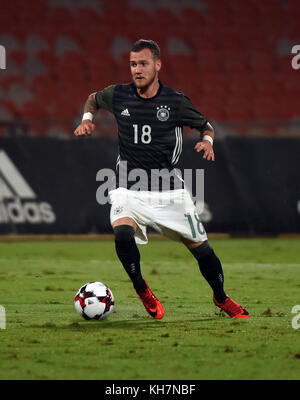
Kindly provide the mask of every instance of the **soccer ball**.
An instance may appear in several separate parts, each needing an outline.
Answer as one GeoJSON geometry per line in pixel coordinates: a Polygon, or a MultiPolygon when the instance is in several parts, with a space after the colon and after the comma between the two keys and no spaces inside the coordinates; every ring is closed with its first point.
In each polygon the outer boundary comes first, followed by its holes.
{"type": "Polygon", "coordinates": [[[104,284],[100,282],[89,282],[82,286],[78,291],[75,296],[74,302],[76,311],[86,320],[94,319],[99,320],[104,318],[108,316],[113,311],[114,305],[114,298],[113,294],[109,288],[104,284]]]}

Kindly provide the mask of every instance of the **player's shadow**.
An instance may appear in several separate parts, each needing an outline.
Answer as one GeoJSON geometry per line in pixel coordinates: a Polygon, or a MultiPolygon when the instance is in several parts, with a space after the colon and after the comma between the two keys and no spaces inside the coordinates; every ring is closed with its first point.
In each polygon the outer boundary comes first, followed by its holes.
{"type": "Polygon", "coordinates": [[[97,320],[75,322],[63,326],[62,328],[67,330],[78,331],[93,331],[98,329],[105,330],[118,330],[122,329],[131,330],[151,329],[155,328],[156,329],[173,328],[177,326],[179,327],[183,327],[187,324],[195,324],[198,328],[200,323],[207,321],[212,321],[216,319],[213,317],[204,317],[202,318],[198,318],[186,320],[176,320],[168,321],[143,319],[131,320],[119,320],[113,321],[111,318],[110,320],[96,321],[97,320]]]}

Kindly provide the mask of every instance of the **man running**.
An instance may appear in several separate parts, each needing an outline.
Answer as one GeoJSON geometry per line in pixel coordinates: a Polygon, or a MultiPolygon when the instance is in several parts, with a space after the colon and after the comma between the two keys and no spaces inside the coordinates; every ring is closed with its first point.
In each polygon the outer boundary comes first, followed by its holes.
{"type": "Polygon", "coordinates": [[[184,94],[165,86],[159,81],[158,74],[162,65],[159,46],[154,41],[141,39],[134,44],[130,52],[130,68],[133,82],[129,84],[120,84],[112,85],[90,95],[86,101],[82,121],[75,131],[76,136],[90,135],[95,128],[92,120],[100,107],[114,113],[118,125],[119,155],[117,162],[117,172],[116,189],[110,191],[111,209],[110,218],[115,237],[116,252],[147,312],[154,318],[159,319],[164,316],[163,306],[153,293],[141,273],[140,254],[136,243],[148,243],[146,229],[148,225],[168,237],[181,242],[186,246],[196,259],[202,274],[212,289],[214,304],[233,318],[249,318],[249,312],[230,298],[224,291],[224,277],[221,262],[208,242],[206,233],[189,193],[184,187],[183,181],[175,167],[180,157],[182,148],[182,127],[188,126],[199,130],[201,138],[194,147],[197,152],[203,152],[203,158],[209,161],[214,161],[215,157],[213,148],[214,130],[212,126],[184,94]],[[135,190],[136,186],[128,187],[128,179],[121,179],[121,168],[125,163],[127,178],[130,173],[138,170],[144,172],[143,186],[135,190]]]}

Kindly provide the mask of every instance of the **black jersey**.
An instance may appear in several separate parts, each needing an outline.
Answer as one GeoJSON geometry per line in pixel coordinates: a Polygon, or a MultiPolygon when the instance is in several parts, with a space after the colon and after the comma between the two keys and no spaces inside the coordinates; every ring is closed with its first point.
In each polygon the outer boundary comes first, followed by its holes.
{"type": "MultiPolygon", "coordinates": [[[[133,83],[127,84],[112,85],[96,93],[96,99],[97,107],[106,109],[113,113],[116,119],[118,127],[119,155],[117,162],[117,172],[119,178],[121,164],[127,177],[127,187],[131,187],[134,182],[131,178],[138,176],[149,177],[146,187],[139,185],[138,188],[142,190],[159,190],[163,187],[172,189],[182,187],[182,183],[175,169],[181,154],[183,141],[182,132],[183,125],[203,130],[207,123],[203,115],[195,109],[190,100],[183,94],[161,84],[156,95],[151,98],[144,98],[139,95],[133,83]],[[165,175],[167,179],[165,187],[162,182],[165,175]],[[158,180],[153,178],[159,176],[158,180]]],[[[117,186],[124,186],[118,179],[117,186]]]]}

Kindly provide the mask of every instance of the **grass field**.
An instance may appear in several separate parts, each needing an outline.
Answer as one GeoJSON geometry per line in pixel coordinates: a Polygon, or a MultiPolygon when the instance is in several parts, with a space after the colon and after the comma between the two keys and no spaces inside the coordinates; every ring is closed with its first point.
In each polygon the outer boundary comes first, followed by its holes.
{"type": "Polygon", "coordinates": [[[203,279],[193,258],[183,246],[166,240],[151,240],[147,246],[140,246],[143,273],[157,297],[164,303],[165,317],[161,320],[153,320],[145,311],[115,255],[113,241],[87,242],[26,242],[0,243],[0,303],[6,309],[6,329],[0,329],[0,379],[122,379],[166,379],[227,380],[236,379],[291,380],[300,379],[300,329],[292,329],[292,307],[300,303],[300,248],[298,239],[229,239],[210,241],[223,263],[226,291],[237,301],[248,308],[251,315],[250,320],[235,320],[223,315],[213,306],[211,290],[203,279]],[[78,288],[85,282],[99,280],[107,284],[114,293],[116,304],[114,313],[104,321],[85,321],[74,311],[73,298],[78,288]]]}

